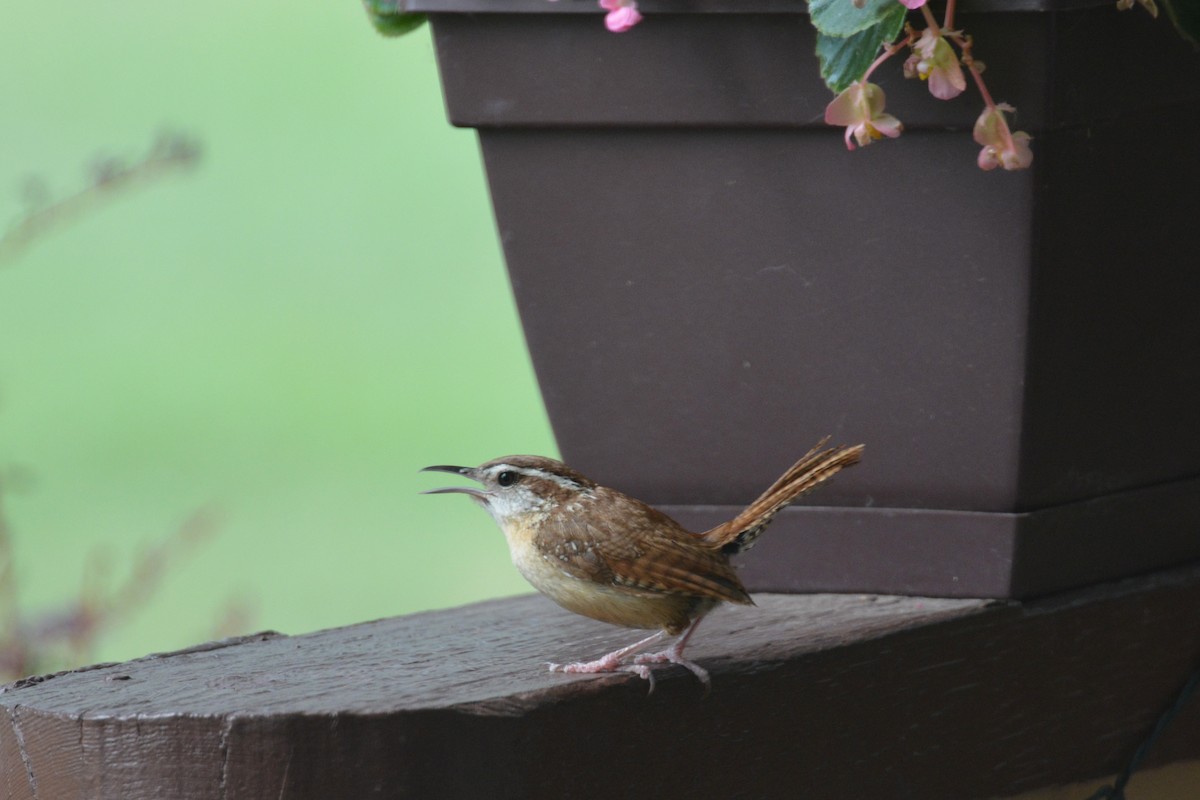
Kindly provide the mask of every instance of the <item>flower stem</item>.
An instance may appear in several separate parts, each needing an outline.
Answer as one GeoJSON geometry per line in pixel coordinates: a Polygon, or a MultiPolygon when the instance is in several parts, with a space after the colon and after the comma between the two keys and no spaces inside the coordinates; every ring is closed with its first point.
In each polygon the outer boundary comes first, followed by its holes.
{"type": "Polygon", "coordinates": [[[995,108],[996,104],[986,85],[971,53],[973,42],[970,36],[955,40],[962,50],[961,63],[966,66],[988,108],[995,108]]]}
{"type": "Polygon", "coordinates": [[[920,7],[929,27],[935,36],[941,36],[941,30],[932,12],[929,8],[928,2],[920,7]]]}
{"type": "Polygon", "coordinates": [[[909,31],[905,38],[892,45],[883,44],[884,50],[867,69],[860,79],[860,82],[865,82],[873,72],[879,66],[913,41],[914,37],[913,32],[909,31]]]}
{"type": "Polygon", "coordinates": [[[967,62],[968,70],[972,76],[988,108],[992,108],[997,105],[994,101],[983,80],[981,73],[977,70],[972,62],[967,62]]]}
{"type": "Polygon", "coordinates": [[[947,0],[946,10],[943,25],[942,27],[947,30],[953,30],[954,19],[956,8],[956,0],[947,0]]]}

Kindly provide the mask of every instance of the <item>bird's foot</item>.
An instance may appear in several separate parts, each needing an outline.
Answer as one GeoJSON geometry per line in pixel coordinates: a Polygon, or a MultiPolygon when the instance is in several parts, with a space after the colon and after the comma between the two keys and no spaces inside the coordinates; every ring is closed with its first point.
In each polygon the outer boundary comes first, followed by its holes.
{"type": "MultiPolygon", "coordinates": [[[[659,631],[638,641],[607,654],[593,661],[562,664],[547,662],[550,671],[557,672],[583,674],[590,674],[630,670],[623,670],[624,662],[626,657],[662,637],[663,632],[659,631]]],[[[645,677],[642,670],[631,670],[645,677]]]]}
{"type": "Polygon", "coordinates": [[[711,680],[708,672],[697,664],[683,657],[680,648],[672,647],[656,653],[641,654],[635,657],[630,667],[644,666],[645,664],[666,663],[676,664],[687,669],[695,675],[705,688],[705,695],[711,688],[711,680]]]}
{"type": "Polygon", "coordinates": [[[548,671],[577,674],[591,674],[620,671],[622,667],[622,658],[615,653],[611,653],[596,660],[587,662],[559,663],[547,662],[548,671]]]}
{"type": "Polygon", "coordinates": [[[626,663],[626,658],[652,642],[662,637],[663,632],[659,631],[638,641],[607,654],[598,659],[588,662],[577,662],[564,664],[552,663],[547,664],[549,671],[579,674],[593,674],[613,672],[630,672],[648,681],[650,693],[654,691],[655,681],[650,667],[636,663],[626,663]]]}
{"type": "Polygon", "coordinates": [[[655,679],[650,667],[637,663],[629,664],[623,663],[622,657],[615,654],[610,654],[599,659],[588,662],[578,662],[563,664],[548,662],[549,671],[554,672],[581,674],[593,674],[623,672],[634,674],[646,680],[649,685],[648,693],[653,693],[655,686],[655,679]]]}

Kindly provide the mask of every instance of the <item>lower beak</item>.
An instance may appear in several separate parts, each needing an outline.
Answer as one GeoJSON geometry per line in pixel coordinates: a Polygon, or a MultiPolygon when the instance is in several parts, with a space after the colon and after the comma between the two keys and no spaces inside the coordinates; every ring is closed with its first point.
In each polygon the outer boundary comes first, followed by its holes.
{"type": "MultiPolygon", "coordinates": [[[[461,493],[482,500],[487,498],[487,493],[479,488],[465,486],[456,486],[433,489],[421,492],[422,495],[461,493]]],[[[474,478],[475,468],[445,465],[436,465],[423,468],[421,472],[428,472],[432,471],[445,472],[462,475],[469,478],[474,478]]]]}
{"type": "Polygon", "coordinates": [[[472,487],[444,487],[421,492],[420,494],[426,495],[459,493],[481,499],[486,499],[487,493],[479,489],[472,487]]]}

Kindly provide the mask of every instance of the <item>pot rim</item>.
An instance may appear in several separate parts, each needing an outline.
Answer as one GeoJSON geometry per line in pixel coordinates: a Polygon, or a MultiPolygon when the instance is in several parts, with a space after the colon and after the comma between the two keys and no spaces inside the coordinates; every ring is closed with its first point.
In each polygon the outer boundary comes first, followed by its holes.
{"type": "MultiPolygon", "coordinates": [[[[600,13],[595,0],[393,0],[395,11],[403,13],[540,14],[589,14],[600,13]]],[[[802,0],[637,0],[640,10],[653,14],[807,14],[807,4],[802,0]]],[[[1058,12],[1079,10],[1113,5],[1113,0],[963,0],[959,7],[959,12],[972,13],[1027,12],[1058,12]]]]}

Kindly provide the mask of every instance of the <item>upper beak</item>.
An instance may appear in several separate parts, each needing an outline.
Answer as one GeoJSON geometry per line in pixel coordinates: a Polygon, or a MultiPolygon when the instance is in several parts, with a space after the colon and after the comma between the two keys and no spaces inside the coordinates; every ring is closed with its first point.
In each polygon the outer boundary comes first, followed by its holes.
{"type": "MultiPolygon", "coordinates": [[[[468,486],[453,486],[428,490],[420,493],[424,494],[461,493],[478,498],[485,498],[488,494],[480,489],[468,486]]],[[[474,479],[476,468],[446,465],[436,465],[423,468],[422,472],[436,471],[458,474],[474,479]]]]}

